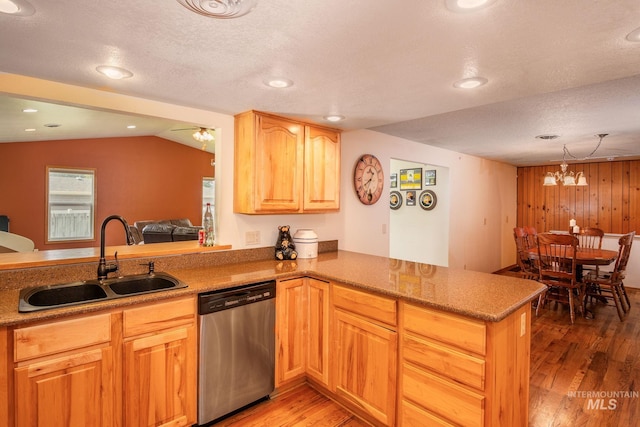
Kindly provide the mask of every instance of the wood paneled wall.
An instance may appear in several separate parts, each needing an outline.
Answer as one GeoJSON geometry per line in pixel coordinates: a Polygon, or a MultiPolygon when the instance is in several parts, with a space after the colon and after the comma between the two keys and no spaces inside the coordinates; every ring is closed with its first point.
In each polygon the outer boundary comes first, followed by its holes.
{"type": "Polygon", "coordinates": [[[583,171],[589,184],[585,187],[543,186],[544,175],[548,172],[554,172],[560,169],[558,165],[527,167],[518,167],[517,190],[517,226],[534,225],[539,232],[554,230],[568,230],[570,219],[575,219],[580,227],[595,227],[603,229],[607,233],[615,233],[620,234],[635,230],[640,232],[640,160],[570,164],[568,170],[576,172],[583,171]]]}

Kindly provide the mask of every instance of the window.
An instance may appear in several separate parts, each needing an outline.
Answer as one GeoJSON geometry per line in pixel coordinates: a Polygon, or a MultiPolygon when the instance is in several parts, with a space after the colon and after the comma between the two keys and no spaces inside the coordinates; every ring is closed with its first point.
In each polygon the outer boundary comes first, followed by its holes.
{"type": "Polygon", "coordinates": [[[47,242],[55,242],[85,240],[94,240],[95,196],[95,170],[64,168],[53,168],[47,167],[47,242]]]}
{"type": "Polygon", "coordinates": [[[202,218],[206,210],[206,204],[210,202],[212,213],[216,212],[215,211],[215,178],[208,178],[206,177],[202,179],[202,218]]]}

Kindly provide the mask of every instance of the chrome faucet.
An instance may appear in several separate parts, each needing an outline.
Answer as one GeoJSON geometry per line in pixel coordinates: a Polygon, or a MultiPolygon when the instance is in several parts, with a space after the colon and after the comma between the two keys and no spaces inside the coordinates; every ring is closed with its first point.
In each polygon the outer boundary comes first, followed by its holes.
{"type": "Polygon", "coordinates": [[[97,272],[98,280],[102,280],[107,279],[108,273],[118,271],[119,267],[117,256],[117,251],[115,254],[115,263],[109,264],[106,263],[105,254],[105,230],[107,223],[114,219],[121,222],[125,229],[127,244],[132,245],[134,244],[134,240],[127,222],[122,216],[116,215],[112,215],[105,218],[101,226],[100,243],[100,257],[97,272]]]}

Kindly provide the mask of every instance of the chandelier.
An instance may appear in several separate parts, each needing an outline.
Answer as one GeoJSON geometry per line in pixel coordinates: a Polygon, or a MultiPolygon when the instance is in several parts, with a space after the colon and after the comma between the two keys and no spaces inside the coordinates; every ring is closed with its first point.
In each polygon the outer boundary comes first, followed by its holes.
{"type": "Polygon", "coordinates": [[[181,5],[194,12],[204,16],[223,19],[227,19],[239,17],[247,14],[254,9],[257,3],[257,0],[177,0],[181,5]]]}
{"type": "MultiPolygon", "coordinates": [[[[563,149],[563,155],[562,162],[560,165],[561,170],[554,173],[552,172],[547,172],[546,177],[545,175],[543,186],[556,186],[559,181],[565,186],[586,186],[588,185],[586,177],[582,171],[575,173],[572,171],[567,171],[568,165],[565,158],[568,156],[574,159],[578,159],[576,156],[572,155],[564,144],[563,149]]],[[[589,159],[595,154],[601,143],[603,138],[609,134],[598,134],[599,142],[593,151],[587,156],[579,160],[589,159]]],[[[545,139],[555,139],[557,135],[543,135],[538,138],[545,139]]]]}
{"type": "Polygon", "coordinates": [[[202,147],[203,151],[206,147],[206,144],[214,140],[214,136],[210,133],[209,133],[207,129],[202,127],[192,135],[194,139],[200,142],[202,142],[202,147]]]}

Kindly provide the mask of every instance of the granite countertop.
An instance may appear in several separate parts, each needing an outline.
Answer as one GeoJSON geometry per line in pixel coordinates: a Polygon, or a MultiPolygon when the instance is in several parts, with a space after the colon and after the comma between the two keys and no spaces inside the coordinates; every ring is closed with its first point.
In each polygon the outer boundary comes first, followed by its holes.
{"type": "Polygon", "coordinates": [[[545,289],[544,285],[534,281],[499,275],[454,269],[345,251],[319,253],[318,258],[289,261],[265,260],[232,263],[223,265],[182,268],[156,269],[170,274],[188,284],[188,288],[148,294],[29,313],[18,313],[18,289],[0,290],[0,325],[11,325],[112,308],[234,287],[252,283],[280,278],[307,276],[344,283],[354,287],[439,309],[487,321],[499,321],[536,297],[545,289]]]}

